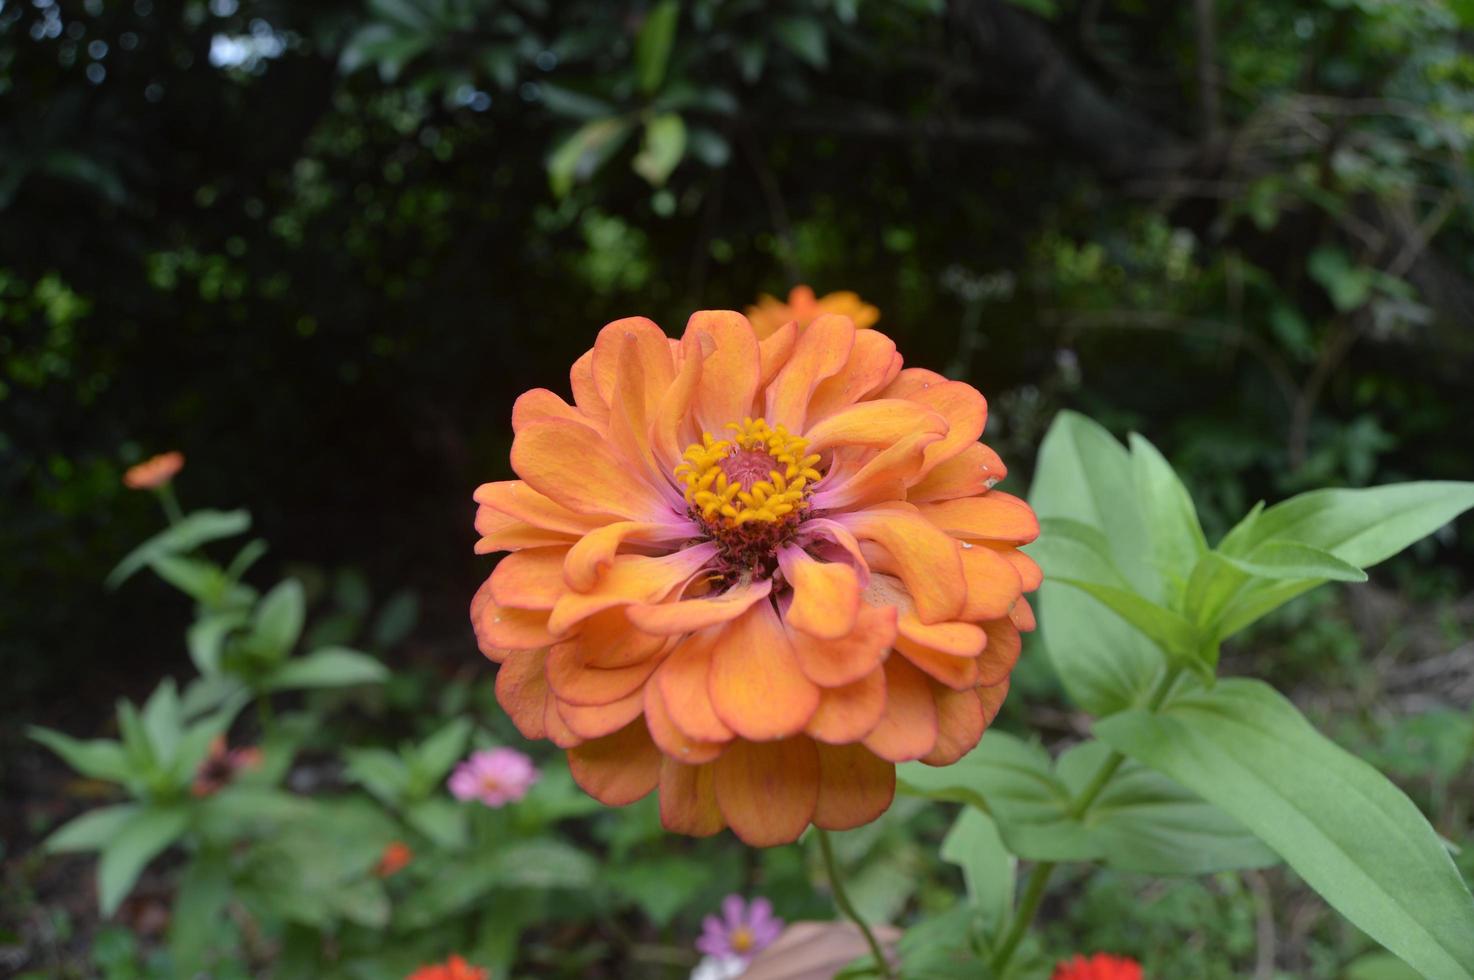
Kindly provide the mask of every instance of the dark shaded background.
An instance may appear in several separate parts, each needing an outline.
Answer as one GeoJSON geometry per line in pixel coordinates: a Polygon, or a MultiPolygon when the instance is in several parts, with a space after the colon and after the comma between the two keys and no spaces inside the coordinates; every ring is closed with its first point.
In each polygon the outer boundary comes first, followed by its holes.
{"type": "MultiPolygon", "coordinates": [[[[694,2],[678,9],[668,51],[644,29],[667,5],[433,0],[340,3],[9,0],[0,7],[0,556],[0,713],[86,732],[116,695],[142,695],[178,655],[187,609],[137,582],[109,594],[100,579],[158,520],[152,501],[118,486],[126,463],[170,447],[190,458],[179,488],[187,504],[249,507],[275,561],[361,568],[382,593],[409,585],[423,600],[415,655],[456,665],[473,652],[463,608],[488,564],[471,556],[471,489],[506,475],[510,402],[528,386],[566,390],[566,369],[608,319],[646,313],[677,334],[692,309],[741,306],[797,282],[862,292],[911,361],[967,378],[991,397],[990,434],[1024,487],[1033,448],[1054,410],[1069,405],[1156,440],[1190,479],[1213,532],[1254,502],[1311,486],[1474,476],[1467,430],[1471,285],[1469,5],[1380,2],[1189,4],[1174,1],[694,2]]],[[[1468,544],[1438,556],[1443,568],[1471,567],[1468,544]]]]}

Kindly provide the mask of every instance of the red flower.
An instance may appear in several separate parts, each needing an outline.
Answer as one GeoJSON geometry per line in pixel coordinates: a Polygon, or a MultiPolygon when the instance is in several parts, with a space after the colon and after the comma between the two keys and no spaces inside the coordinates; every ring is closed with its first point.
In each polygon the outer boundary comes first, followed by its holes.
{"type": "Polygon", "coordinates": [[[395,840],[387,845],[375,867],[374,872],[378,877],[385,878],[392,876],[409,864],[413,857],[412,849],[402,841],[395,840]]]}
{"type": "Polygon", "coordinates": [[[471,965],[458,955],[453,955],[444,963],[421,967],[410,975],[406,980],[488,980],[489,970],[471,965]]]}
{"type": "Polygon", "coordinates": [[[1101,953],[1088,957],[1078,955],[1057,965],[1051,980],[1142,980],[1143,974],[1140,964],[1132,959],[1101,953]]]}

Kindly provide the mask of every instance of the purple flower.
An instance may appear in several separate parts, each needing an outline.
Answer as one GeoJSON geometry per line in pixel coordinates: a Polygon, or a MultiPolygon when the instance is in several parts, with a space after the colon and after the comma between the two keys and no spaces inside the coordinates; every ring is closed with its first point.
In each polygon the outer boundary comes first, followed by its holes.
{"type": "Polygon", "coordinates": [[[722,901],[722,918],[710,914],[703,920],[703,933],[696,943],[697,950],[707,955],[717,957],[737,957],[747,960],[773,943],[782,932],[784,922],[773,915],[771,903],[765,898],[756,898],[749,904],[739,895],[731,894],[722,901]]]}
{"type": "Polygon", "coordinates": [[[530,757],[509,747],[477,751],[458,765],[447,781],[450,792],[461,801],[476,799],[488,807],[497,808],[522,799],[540,776],[530,757]]]}

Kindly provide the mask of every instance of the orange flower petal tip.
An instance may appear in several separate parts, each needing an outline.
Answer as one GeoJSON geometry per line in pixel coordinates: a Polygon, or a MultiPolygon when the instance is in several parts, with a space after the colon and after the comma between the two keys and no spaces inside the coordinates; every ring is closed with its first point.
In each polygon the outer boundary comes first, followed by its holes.
{"type": "Polygon", "coordinates": [[[156,489],[169,484],[183,467],[185,462],[184,455],[177,451],[170,451],[152,457],[129,468],[123,476],[123,484],[130,489],[156,489]]]}
{"type": "Polygon", "coordinates": [[[574,780],[597,800],[619,807],[657,791],[666,829],[703,837],[727,828],[753,847],[791,843],[810,825],[840,831],[874,820],[894,801],[896,763],[950,764],[974,747],[1000,708],[1024,631],[1034,624],[1022,595],[1039,585],[1037,567],[1017,550],[1038,532],[1029,505],[992,487],[1004,471],[995,454],[978,442],[986,422],[986,402],[976,389],[904,363],[891,339],[840,314],[819,313],[802,329],[764,335],[738,312],[706,311],[693,315],[679,341],[642,317],[609,323],[571,370],[572,403],[544,388],[524,395],[514,408],[511,464],[519,479],[477,488],[477,553],[508,552],[469,604],[477,645],[499,667],[497,698],[521,733],[565,748],[574,780]]]}
{"type": "Polygon", "coordinates": [[[1143,980],[1142,966],[1132,959],[1103,953],[1098,953],[1088,957],[1079,954],[1057,965],[1050,980],[1143,980]]]}
{"type": "Polygon", "coordinates": [[[806,328],[821,315],[832,314],[848,317],[856,329],[868,329],[878,322],[880,314],[876,307],[865,302],[854,291],[837,291],[818,298],[811,287],[801,284],[791,288],[786,302],[768,294],[761,295],[756,303],[748,308],[747,316],[759,338],[766,338],[790,322],[794,322],[799,330],[806,328]]]}
{"type": "Polygon", "coordinates": [[[435,964],[421,967],[409,975],[405,980],[488,980],[490,974],[489,970],[471,965],[459,955],[453,955],[442,964],[435,964]]]}

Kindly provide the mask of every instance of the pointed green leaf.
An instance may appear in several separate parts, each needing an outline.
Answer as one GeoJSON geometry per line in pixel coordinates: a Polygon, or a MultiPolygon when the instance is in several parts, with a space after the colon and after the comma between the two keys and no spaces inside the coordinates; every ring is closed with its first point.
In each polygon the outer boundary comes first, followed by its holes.
{"type": "Polygon", "coordinates": [[[257,609],[251,642],[272,660],[280,660],[288,655],[300,637],[305,617],[305,595],[301,582],[290,578],[281,582],[263,597],[257,609]]]}
{"type": "Polygon", "coordinates": [[[1224,561],[1250,575],[1271,580],[1285,580],[1306,579],[1357,582],[1368,580],[1365,572],[1328,552],[1311,546],[1283,540],[1273,540],[1260,543],[1246,557],[1221,556],[1224,561]]]}
{"type": "Polygon", "coordinates": [[[665,76],[676,33],[680,8],[678,0],[661,0],[647,14],[636,41],[635,52],[635,61],[640,90],[647,94],[654,93],[660,86],[665,76]]]}
{"type": "Polygon", "coordinates": [[[1255,832],[1347,919],[1432,980],[1462,980],[1474,974],[1474,901],[1438,836],[1414,804],[1379,772],[1319,734],[1288,701],[1263,682],[1240,679],[1221,682],[1214,689],[1181,696],[1159,714],[1133,710],[1096,722],[1095,733],[1112,746],[1189,787],[1255,832]]]}
{"type": "Polygon", "coordinates": [[[1134,485],[1143,513],[1148,516],[1147,529],[1151,544],[1152,562],[1166,587],[1166,605],[1179,607],[1189,577],[1198,560],[1208,549],[1191,497],[1170,464],[1152,444],[1139,434],[1131,433],[1130,440],[1134,485]]]}
{"type": "Polygon", "coordinates": [[[101,914],[109,918],[133,886],[139,874],[150,861],[173,843],[184,833],[189,821],[188,811],[182,807],[147,807],[132,814],[102,851],[98,869],[98,885],[101,914]]]}
{"type": "Polygon", "coordinates": [[[157,556],[186,552],[215,540],[240,534],[249,529],[251,520],[248,512],[244,510],[226,512],[211,510],[194,511],[177,523],[144,542],[127,555],[110,573],[105,584],[110,589],[116,588],[157,556]]]}
{"type": "Polygon", "coordinates": [[[363,653],[343,648],[330,647],[286,662],[268,678],[268,687],[275,690],[290,689],[339,687],[382,682],[388,677],[388,671],[378,660],[363,653]]]}
{"type": "Polygon", "coordinates": [[[125,803],[103,807],[83,813],[52,833],[43,844],[48,852],[56,853],[78,851],[99,850],[115,837],[121,828],[126,825],[140,808],[139,804],[125,803]]]}
{"type": "Polygon", "coordinates": [[[981,810],[967,806],[963,810],[943,841],[940,851],[941,859],[961,867],[969,899],[978,909],[990,933],[999,933],[1012,913],[1017,865],[1017,859],[1006,849],[993,819],[981,810]]]}
{"type": "Polygon", "coordinates": [[[123,745],[114,740],[79,740],[58,732],[38,727],[30,727],[27,732],[33,739],[48,747],[59,756],[74,770],[85,777],[113,782],[124,782],[133,772],[133,765],[123,745]]]}

